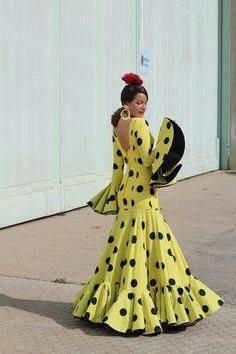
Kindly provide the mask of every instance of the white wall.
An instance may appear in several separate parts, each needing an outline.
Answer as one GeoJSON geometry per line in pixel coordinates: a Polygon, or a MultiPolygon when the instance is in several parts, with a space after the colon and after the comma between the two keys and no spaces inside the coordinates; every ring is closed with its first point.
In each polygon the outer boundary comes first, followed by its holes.
{"type": "Polygon", "coordinates": [[[139,71],[140,50],[145,47],[151,53],[150,73],[142,78],[150,96],[147,118],[155,136],[159,128],[162,118],[166,115],[180,123],[185,132],[187,145],[180,178],[212,170],[218,168],[217,113],[217,37],[218,0],[119,0],[0,0],[0,117],[1,122],[0,141],[0,227],[68,210],[84,205],[87,200],[109,181],[112,166],[110,113],[120,106],[120,93],[123,86],[121,75],[129,71],[139,71]]]}

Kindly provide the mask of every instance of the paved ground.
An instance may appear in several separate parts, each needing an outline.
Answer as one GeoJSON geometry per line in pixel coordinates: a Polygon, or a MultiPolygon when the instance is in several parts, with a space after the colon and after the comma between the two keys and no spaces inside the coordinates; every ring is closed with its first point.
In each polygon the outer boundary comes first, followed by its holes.
{"type": "Polygon", "coordinates": [[[173,230],[193,273],[226,300],[224,306],[216,313],[183,332],[161,334],[155,337],[124,337],[72,318],[71,313],[71,304],[76,293],[94,270],[105,243],[106,236],[115,216],[102,216],[85,207],[65,214],[37,220],[0,230],[0,354],[29,353],[151,353],[228,353],[236,352],[235,266],[236,206],[236,194],[235,189],[236,175],[222,171],[218,171],[177,182],[175,186],[160,190],[159,196],[165,218],[173,230]],[[69,283],[61,284],[53,282],[60,277],[69,283]]]}

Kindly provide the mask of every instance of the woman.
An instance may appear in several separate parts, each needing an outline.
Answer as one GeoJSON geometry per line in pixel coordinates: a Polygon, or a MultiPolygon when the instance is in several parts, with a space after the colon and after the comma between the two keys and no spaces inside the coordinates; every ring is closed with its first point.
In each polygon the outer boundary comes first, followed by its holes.
{"type": "Polygon", "coordinates": [[[153,186],[161,186],[170,183],[178,172],[181,165],[177,164],[184,153],[184,140],[182,131],[176,123],[168,118],[164,118],[158,136],[156,146],[144,116],[148,99],[148,93],[142,85],[143,81],[138,75],[130,73],[122,77],[126,84],[121,93],[121,100],[123,107],[119,109],[112,115],[113,135],[113,170],[111,182],[87,203],[95,212],[103,214],[117,214],[115,221],[108,235],[106,246],[93,274],[85,285],[78,293],[74,302],[73,311],[73,316],[93,322],[100,323],[107,328],[111,328],[120,333],[140,334],[147,335],[160,333],[175,327],[184,327],[191,325],[217,311],[224,304],[224,300],[194,276],[191,272],[172,231],[161,214],[157,193],[153,186]]]}

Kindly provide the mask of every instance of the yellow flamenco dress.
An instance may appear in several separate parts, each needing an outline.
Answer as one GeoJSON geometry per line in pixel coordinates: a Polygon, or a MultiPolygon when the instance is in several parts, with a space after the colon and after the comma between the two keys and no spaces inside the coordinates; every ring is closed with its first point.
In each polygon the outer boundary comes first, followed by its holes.
{"type": "Polygon", "coordinates": [[[178,243],[172,231],[161,213],[158,197],[158,188],[171,184],[182,165],[178,163],[183,155],[185,147],[184,134],[175,121],[165,117],[162,122],[155,146],[153,137],[150,132],[147,120],[140,117],[133,117],[130,123],[129,130],[129,140],[130,146],[127,153],[122,147],[114,131],[112,136],[113,144],[113,170],[111,182],[86,203],[96,212],[104,215],[116,214],[115,222],[107,236],[107,241],[100,259],[95,267],[95,271],[85,285],[78,292],[73,304],[73,316],[96,323],[121,333],[150,335],[164,332],[171,327],[192,325],[217,311],[224,303],[223,299],[192,274],[178,243]]]}

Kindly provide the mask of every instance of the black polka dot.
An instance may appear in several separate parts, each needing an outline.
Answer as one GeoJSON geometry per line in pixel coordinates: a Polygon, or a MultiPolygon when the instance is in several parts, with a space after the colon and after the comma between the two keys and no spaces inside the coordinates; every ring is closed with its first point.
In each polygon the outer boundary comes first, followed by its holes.
{"type": "Polygon", "coordinates": [[[89,319],[90,315],[89,311],[88,313],[87,311],[84,315],[84,318],[89,319]]]}
{"type": "Polygon", "coordinates": [[[121,316],[125,316],[127,314],[127,310],[125,308],[121,308],[120,310],[120,314],[121,316]]]}
{"type": "Polygon", "coordinates": [[[136,178],[140,177],[139,176],[139,172],[137,170],[136,174],[136,178]]]}
{"type": "Polygon", "coordinates": [[[151,232],[149,236],[150,238],[150,239],[154,240],[155,238],[155,232],[151,232]]]}
{"type": "Polygon", "coordinates": [[[117,155],[120,156],[122,156],[121,150],[119,148],[117,151],[117,155]]]}
{"type": "Polygon", "coordinates": [[[175,316],[176,322],[178,319],[178,315],[176,313],[175,316]]]}
{"type": "Polygon", "coordinates": [[[149,203],[149,205],[152,209],[152,204],[150,200],[149,203]]]}
{"type": "Polygon", "coordinates": [[[157,151],[156,154],[155,158],[158,159],[160,155],[159,151],[158,153],[157,151]]]}
{"type": "Polygon", "coordinates": [[[199,293],[201,296],[205,296],[206,294],[206,293],[204,289],[200,289],[199,292],[199,293]]]}
{"type": "Polygon", "coordinates": [[[172,250],[169,248],[167,252],[171,257],[172,255],[172,250]]]}
{"type": "Polygon", "coordinates": [[[224,303],[224,301],[220,299],[219,298],[218,303],[221,307],[224,303]]]}
{"type": "Polygon", "coordinates": [[[123,204],[126,205],[128,204],[128,202],[126,198],[123,198],[123,204]]]}
{"type": "Polygon", "coordinates": [[[97,298],[95,297],[94,296],[91,300],[91,301],[94,306],[97,302],[97,298]]]}
{"type": "Polygon", "coordinates": [[[106,263],[109,264],[110,260],[110,257],[107,257],[106,259],[106,263]]]}
{"type": "Polygon", "coordinates": [[[143,220],[141,224],[142,226],[143,231],[145,228],[145,222],[143,220]]]}
{"type": "Polygon", "coordinates": [[[124,187],[124,184],[121,185],[119,190],[122,191],[124,187]]]}
{"type": "Polygon", "coordinates": [[[99,267],[97,266],[95,270],[95,274],[96,273],[99,271],[99,267]]]}
{"type": "Polygon", "coordinates": [[[156,284],[156,280],[155,279],[151,279],[150,281],[150,285],[153,286],[157,285],[156,284]]]}
{"type": "Polygon", "coordinates": [[[167,288],[170,293],[172,289],[173,288],[169,285],[166,285],[167,288]]]}
{"type": "Polygon", "coordinates": [[[183,303],[181,297],[177,297],[179,298],[177,299],[178,303],[182,304],[183,303]]]}
{"type": "Polygon", "coordinates": [[[125,261],[123,259],[120,263],[121,268],[123,268],[125,265],[125,261]]]}
{"type": "Polygon", "coordinates": [[[146,255],[148,258],[150,254],[149,250],[146,250],[146,255]]]}
{"type": "Polygon", "coordinates": [[[135,130],[134,135],[137,139],[138,132],[136,131],[135,130]]]}
{"type": "Polygon", "coordinates": [[[135,219],[133,217],[132,222],[132,228],[135,224],[135,219]]]}
{"type": "Polygon", "coordinates": [[[171,123],[169,121],[167,124],[167,129],[170,129],[171,125],[171,123]]]}
{"type": "Polygon", "coordinates": [[[166,236],[167,236],[167,240],[170,241],[171,239],[171,237],[169,233],[167,233],[166,236]]]}
{"type": "Polygon", "coordinates": [[[134,267],[136,263],[135,259],[131,259],[129,263],[131,267],[134,267]]]}
{"type": "Polygon", "coordinates": [[[131,301],[134,297],[134,293],[130,292],[129,294],[128,292],[128,297],[131,301]]]}
{"type": "Polygon", "coordinates": [[[150,193],[151,195],[155,195],[155,189],[152,187],[150,187],[150,193]]]}
{"type": "Polygon", "coordinates": [[[113,163],[113,169],[118,169],[118,165],[115,163],[113,163]]]}
{"type": "Polygon", "coordinates": [[[125,282],[125,278],[123,278],[123,285],[125,282]]]}
{"type": "Polygon", "coordinates": [[[95,284],[94,287],[95,292],[99,287],[99,284],[95,284]]]}
{"type": "Polygon", "coordinates": [[[185,268],[187,269],[185,271],[188,276],[192,275],[191,274],[191,272],[189,268],[185,268]]]}
{"type": "Polygon", "coordinates": [[[190,291],[190,290],[188,286],[185,286],[185,288],[189,293],[190,291]]]}
{"type": "Polygon", "coordinates": [[[138,282],[137,281],[136,279],[132,279],[131,281],[131,285],[132,287],[136,287],[138,282]]]}
{"type": "Polygon", "coordinates": [[[157,333],[161,333],[161,327],[159,326],[155,326],[154,328],[154,332],[157,333]]]}
{"type": "Polygon", "coordinates": [[[123,228],[125,224],[123,220],[120,225],[120,228],[123,228]]]}
{"type": "Polygon", "coordinates": [[[149,124],[145,118],[145,123],[148,127],[149,125],[149,124]]]}
{"type": "Polygon", "coordinates": [[[183,294],[183,288],[179,287],[178,289],[177,287],[178,294],[181,295],[183,294]]]}
{"type": "Polygon", "coordinates": [[[144,189],[142,185],[138,185],[137,188],[137,192],[141,193],[143,190],[144,189]]]}
{"type": "Polygon", "coordinates": [[[159,239],[163,239],[163,234],[160,232],[158,232],[158,237],[159,239]]]}
{"type": "Polygon", "coordinates": [[[135,204],[134,200],[132,198],[131,200],[131,206],[133,207],[135,204]]]}
{"type": "Polygon", "coordinates": [[[161,263],[162,269],[166,268],[165,267],[165,265],[162,261],[161,263]]]}
{"type": "Polygon", "coordinates": [[[132,170],[130,170],[129,173],[129,177],[132,177],[134,175],[134,171],[132,170]]]}
{"type": "Polygon", "coordinates": [[[142,299],[140,298],[139,297],[138,302],[141,306],[142,304],[142,299]]]}
{"type": "Polygon", "coordinates": [[[189,296],[192,302],[193,301],[194,301],[193,297],[189,294],[189,296]]]}
{"type": "Polygon", "coordinates": [[[116,245],[113,250],[113,253],[117,253],[118,249],[116,245]]]}
{"type": "Polygon", "coordinates": [[[169,137],[166,137],[164,140],[164,144],[168,144],[169,140],[169,137]]]}
{"type": "Polygon", "coordinates": [[[160,266],[158,260],[155,265],[157,269],[158,268],[159,270],[160,266]]]}
{"type": "Polygon", "coordinates": [[[187,314],[188,316],[189,314],[189,309],[187,308],[185,308],[185,310],[187,314]]]}
{"type": "Polygon", "coordinates": [[[137,315],[135,314],[134,314],[132,320],[134,323],[137,319],[137,315]]]}
{"type": "Polygon", "coordinates": [[[136,243],[137,239],[138,238],[134,235],[133,234],[131,242],[134,243],[136,243]]]}
{"type": "Polygon", "coordinates": [[[209,307],[207,305],[203,305],[202,308],[203,312],[205,312],[205,313],[209,311],[209,307]]]}
{"type": "Polygon", "coordinates": [[[175,280],[172,278],[169,279],[169,284],[171,285],[175,285],[176,281],[175,283],[175,280]]]}
{"type": "Polygon", "coordinates": [[[126,244],[127,247],[129,242],[129,241],[127,239],[126,244]]]}
{"type": "Polygon", "coordinates": [[[157,309],[158,308],[154,307],[151,309],[151,313],[154,315],[158,314],[157,313],[157,309]]]}
{"type": "Polygon", "coordinates": [[[109,199],[110,201],[114,201],[116,198],[116,196],[114,195],[110,195],[109,199]]]}
{"type": "Polygon", "coordinates": [[[124,159],[126,163],[128,163],[128,159],[125,157],[124,159]]]}
{"type": "Polygon", "coordinates": [[[112,264],[109,264],[109,265],[107,269],[109,272],[113,270],[113,268],[112,264]]]}
{"type": "Polygon", "coordinates": [[[138,158],[137,160],[139,164],[143,164],[143,162],[141,158],[138,158]]]}
{"type": "Polygon", "coordinates": [[[109,236],[108,241],[108,243],[112,243],[114,241],[114,237],[113,236],[109,236]]]}
{"type": "Polygon", "coordinates": [[[140,146],[142,143],[143,142],[141,138],[138,138],[137,140],[137,144],[140,146]]]}

